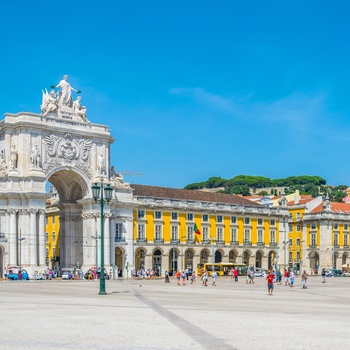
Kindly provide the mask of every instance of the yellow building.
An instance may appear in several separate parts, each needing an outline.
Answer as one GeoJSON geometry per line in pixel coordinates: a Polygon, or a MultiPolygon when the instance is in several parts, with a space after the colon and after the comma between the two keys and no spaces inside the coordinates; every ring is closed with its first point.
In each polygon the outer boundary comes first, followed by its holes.
{"type": "Polygon", "coordinates": [[[226,194],[203,192],[151,186],[131,185],[135,202],[138,206],[134,211],[134,240],[135,269],[155,268],[161,272],[187,268],[192,271],[200,264],[211,262],[243,262],[252,267],[268,268],[277,263],[279,242],[287,230],[288,211],[282,208],[268,208],[238,196],[226,194]],[[194,231],[195,225],[201,231],[199,236],[194,231]]]}
{"type": "Polygon", "coordinates": [[[57,207],[51,206],[47,206],[46,211],[46,224],[45,228],[46,236],[46,263],[49,268],[55,269],[59,268],[60,244],[59,235],[60,229],[59,210],[57,207]]]}

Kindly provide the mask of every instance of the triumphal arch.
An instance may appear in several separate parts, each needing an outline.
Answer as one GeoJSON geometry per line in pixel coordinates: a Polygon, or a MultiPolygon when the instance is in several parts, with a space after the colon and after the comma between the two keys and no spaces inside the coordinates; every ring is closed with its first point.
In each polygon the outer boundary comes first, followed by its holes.
{"type": "Polygon", "coordinates": [[[128,184],[124,182],[122,176],[111,170],[110,159],[111,145],[114,140],[107,125],[93,123],[88,120],[86,107],[81,105],[81,94],[68,83],[68,76],[64,76],[57,86],[51,86],[52,90],[42,92],[41,114],[22,112],[15,114],[6,113],[4,118],[0,123],[0,269],[2,275],[6,267],[22,265],[31,274],[36,270],[43,270],[46,266],[45,202],[48,198],[47,183],[51,183],[57,191],[59,200],[57,205],[60,211],[60,267],[71,267],[80,265],[83,269],[95,265],[95,239],[100,227],[100,206],[93,201],[91,187],[96,182],[110,183],[113,189],[112,203],[104,208],[104,230],[105,234],[104,245],[106,267],[114,265],[114,228],[116,222],[122,222],[124,228],[127,232],[124,237],[131,242],[126,242],[124,255],[125,259],[133,260],[132,221],[132,190],[128,184]],[[73,103],[73,97],[76,93],[78,96],[73,103]]]}

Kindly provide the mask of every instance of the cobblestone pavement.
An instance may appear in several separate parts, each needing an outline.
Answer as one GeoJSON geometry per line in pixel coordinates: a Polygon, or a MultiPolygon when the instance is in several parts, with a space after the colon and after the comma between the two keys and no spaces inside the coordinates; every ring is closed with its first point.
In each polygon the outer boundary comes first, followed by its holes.
{"type": "Polygon", "coordinates": [[[275,285],[274,296],[268,296],[266,282],[263,278],[255,278],[255,285],[246,284],[243,277],[236,283],[225,277],[218,278],[217,286],[202,287],[199,280],[196,286],[177,286],[175,279],[166,285],[163,280],[119,280],[106,282],[107,295],[98,295],[99,281],[0,281],[0,349],[123,349],[127,350],[152,349],[262,349],[331,349],[346,348],[350,339],[349,322],[350,308],[350,277],[329,278],[325,284],[321,283],[321,278],[311,276],[306,289],[302,289],[298,279],[295,287],[275,285]]]}

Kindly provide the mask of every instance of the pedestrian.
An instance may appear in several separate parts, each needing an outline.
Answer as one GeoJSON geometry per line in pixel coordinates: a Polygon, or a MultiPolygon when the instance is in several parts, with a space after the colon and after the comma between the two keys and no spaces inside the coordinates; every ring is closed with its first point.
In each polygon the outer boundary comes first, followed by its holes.
{"type": "Polygon", "coordinates": [[[212,286],[216,286],[217,271],[216,273],[215,269],[212,273],[212,280],[213,278],[212,286]]]}
{"type": "Polygon", "coordinates": [[[187,267],[185,271],[186,276],[186,280],[189,280],[189,270],[187,267]]]}
{"type": "Polygon", "coordinates": [[[278,270],[277,273],[277,284],[280,285],[282,284],[281,279],[282,281],[282,275],[280,270],[278,270]]]}
{"type": "Polygon", "coordinates": [[[247,270],[246,275],[246,283],[247,285],[250,281],[250,270],[247,270]]]}
{"type": "Polygon", "coordinates": [[[178,269],[175,275],[177,280],[177,285],[180,285],[180,282],[181,274],[179,270],[178,269]]]}
{"type": "Polygon", "coordinates": [[[249,283],[254,284],[254,270],[251,269],[250,272],[249,279],[250,277],[249,283]]]}
{"type": "Polygon", "coordinates": [[[235,268],[234,273],[233,271],[234,277],[235,282],[238,282],[238,277],[239,273],[238,268],[235,268]]]}
{"type": "Polygon", "coordinates": [[[230,277],[230,280],[233,281],[234,275],[234,270],[232,267],[229,273],[230,277]]]}
{"type": "Polygon", "coordinates": [[[294,286],[294,283],[295,275],[293,270],[291,270],[289,274],[290,283],[289,281],[290,287],[292,287],[294,286]]]}
{"type": "Polygon", "coordinates": [[[322,283],[326,283],[326,271],[324,267],[321,272],[322,279],[322,283]]]}
{"type": "Polygon", "coordinates": [[[273,282],[274,284],[274,277],[275,277],[271,270],[268,270],[268,274],[267,274],[266,278],[268,285],[268,295],[274,295],[272,294],[273,292],[274,286],[273,282]]]}
{"type": "Polygon", "coordinates": [[[170,283],[170,280],[168,271],[166,269],[165,274],[165,283],[170,283]]]}
{"type": "Polygon", "coordinates": [[[305,289],[308,287],[306,285],[307,281],[307,280],[309,276],[306,272],[306,270],[304,270],[302,276],[301,275],[302,283],[302,288],[305,289]]]}
{"type": "Polygon", "coordinates": [[[284,269],[284,278],[285,286],[289,285],[288,284],[289,278],[289,273],[287,269],[284,269]]]}
{"type": "Polygon", "coordinates": [[[207,286],[208,276],[207,271],[204,271],[202,277],[202,286],[207,286]]]}
{"type": "Polygon", "coordinates": [[[195,286],[196,284],[196,274],[194,271],[191,276],[191,285],[195,286]]]}
{"type": "Polygon", "coordinates": [[[186,285],[186,275],[185,271],[182,271],[181,274],[182,281],[182,285],[186,285]]]}

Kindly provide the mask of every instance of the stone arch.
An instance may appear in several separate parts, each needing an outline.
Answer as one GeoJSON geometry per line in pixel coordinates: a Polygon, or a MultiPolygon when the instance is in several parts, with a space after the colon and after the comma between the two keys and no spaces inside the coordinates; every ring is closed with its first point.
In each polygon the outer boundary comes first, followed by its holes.
{"type": "Polygon", "coordinates": [[[162,257],[163,253],[162,249],[158,248],[156,248],[153,250],[152,263],[152,267],[155,271],[157,276],[161,275],[162,271],[162,257]]]}
{"type": "Polygon", "coordinates": [[[309,254],[310,268],[313,271],[318,269],[319,265],[319,256],[318,252],[314,251],[311,251],[309,254]]]}
{"type": "MultiPolygon", "coordinates": [[[[5,266],[4,261],[5,249],[1,244],[0,246],[0,278],[4,278],[4,272],[5,266]]],[[[0,234],[1,236],[1,232],[0,234]]]]}
{"type": "Polygon", "coordinates": [[[262,261],[264,254],[265,253],[261,250],[258,250],[256,253],[256,266],[254,267],[258,268],[262,268],[262,261]]]}
{"type": "Polygon", "coordinates": [[[114,250],[114,261],[117,269],[118,277],[123,277],[123,269],[125,257],[125,250],[121,246],[117,246],[114,250]]]}
{"type": "Polygon", "coordinates": [[[190,248],[188,249],[186,249],[184,255],[184,268],[189,270],[190,271],[194,271],[193,258],[194,260],[195,253],[194,249],[190,248]]]}
{"type": "Polygon", "coordinates": [[[276,252],[275,250],[271,250],[270,252],[269,250],[268,257],[268,269],[273,269],[274,266],[276,261],[276,252]]]}
{"type": "Polygon", "coordinates": [[[145,270],[145,260],[147,252],[145,248],[143,247],[139,247],[135,252],[135,269],[138,270],[145,270]]]}
{"type": "Polygon", "coordinates": [[[250,258],[252,254],[252,253],[249,249],[245,249],[247,250],[244,250],[243,262],[248,268],[250,265],[250,258]]]}
{"type": "Polygon", "coordinates": [[[233,249],[229,251],[229,262],[231,263],[235,263],[238,255],[238,251],[235,249],[233,249]]]}
{"type": "Polygon", "coordinates": [[[172,247],[169,251],[169,273],[172,275],[179,268],[179,264],[178,259],[179,261],[180,252],[178,248],[172,247]]]}
{"type": "Polygon", "coordinates": [[[345,252],[342,254],[342,265],[343,265],[347,264],[348,256],[349,258],[349,253],[345,252]]]}
{"type": "Polygon", "coordinates": [[[208,263],[209,261],[210,252],[209,250],[205,248],[200,251],[200,264],[208,263]]]}
{"type": "MultiPolygon", "coordinates": [[[[84,242],[84,223],[82,219],[83,205],[79,202],[86,197],[89,193],[90,182],[86,175],[79,170],[71,167],[61,166],[50,171],[47,175],[47,179],[56,189],[60,200],[56,206],[59,208],[60,230],[56,234],[58,245],[55,250],[60,253],[56,258],[59,262],[60,268],[80,266],[85,264],[83,248],[84,242]]],[[[98,223],[96,222],[96,233],[97,231],[98,223]]]]}
{"type": "Polygon", "coordinates": [[[217,249],[214,254],[215,254],[215,263],[218,263],[222,262],[224,254],[224,251],[221,249],[217,249]]]}
{"type": "Polygon", "coordinates": [[[334,267],[334,269],[338,269],[339,267],[338,268],[337,263],[339,256],[339,252],[335,252],[332,259],[333,259],[332,263],[332,267],[334,267]]]}

